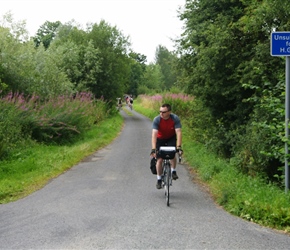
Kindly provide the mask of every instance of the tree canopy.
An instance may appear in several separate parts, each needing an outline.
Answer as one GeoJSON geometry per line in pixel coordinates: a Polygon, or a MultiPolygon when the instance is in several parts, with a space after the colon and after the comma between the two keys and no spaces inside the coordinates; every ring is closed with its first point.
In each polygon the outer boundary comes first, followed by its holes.
{"type": "Polygon", "coordinates": [[[2,50],[1,55],[0,80],[2,95],[10,91],[23,93],[29,95],[35,94],[45,98],[65,93],[73,93],[83,91],[89,91],[93,93],[96,98],[103,98],[106,100],[115,100],[115,98],[129,92],[136,95],[138,87],[142,79],[145,68],[146,56],[137,53],[132,50],[129,38],[119,31],[116,26],[113,27],[103,20],[98,23],[92,23],[87,25],[86,30],[81,29],[75,22],[69,22],[63,25],[60,21],[54,22],[46,21],[38,30],[36,36],[30,39],[21,23],[14,33],[11,29],[13,21],[12,14],[5,16],[2,23],[6,23],[6,26],[0,27],[1,46],[2,50]],[[25,40],[19,40],[20,36],[28,38],[25,40]]]}
{"type": "Polygon", "coordinates": [[[270,36],[272,31],[289,30],[290,26],[289,18],[290,8],[289,1],[281,0],[277,1],[271,0],[226,0],[222,1],[216,0],[202,0],[198,1],[186,0],[184,11],[179,12],[180,19],[185,23],[184,33],[178,41],[179,51],[179,67],[183,71],[178,81],[182,83],[187,92],[194,95],[203,105],[206,115],[210,114],[211,123],[203,124],[206,137],[210,141],[203,141],[228,157],[235,157],[240,166],[252,171],[256,168],[268,173],[277,171],[278,167],[283,161],[283,154],[276,154],[282,151],[283,143],[280,136],[285,132],[279,121],[284,121],[282,109],[284,100],[283,80],[285,71],[284,60],[270,55],[270,36]]]}

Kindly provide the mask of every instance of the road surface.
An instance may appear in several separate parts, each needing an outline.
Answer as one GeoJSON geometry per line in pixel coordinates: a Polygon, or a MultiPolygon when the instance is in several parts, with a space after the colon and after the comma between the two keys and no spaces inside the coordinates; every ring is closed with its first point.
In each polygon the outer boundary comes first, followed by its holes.
{"type": "Polygon", "coordinates": [[[50,182],[43,188],[27,197],[12,203],[0,205],[0,249],[7,249],[232,249],[250,249],[273,250],[290,249],[290,237],[286,235],[243,220],[229,214],[217,206],[206,192],[196,184],[192,182],[192,178],[185,165],[178,165],[179,180],[173,182],[171,190],[170,208],[165,205],[164,191],[155,189],[156,176],[151,174],[149,167],[149,155],[151,148],[151,121],[133,110],[131,116],[121,110],[125,120],[125,125],[120,135],[110,145],[95,153],[50,182]]]}

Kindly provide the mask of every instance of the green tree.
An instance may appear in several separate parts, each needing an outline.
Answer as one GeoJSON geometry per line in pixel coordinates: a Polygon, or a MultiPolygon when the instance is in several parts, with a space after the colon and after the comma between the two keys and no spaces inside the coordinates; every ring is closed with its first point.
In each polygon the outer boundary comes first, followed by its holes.
{"type": "Polygon", "coordinates": [[[28,42],[26,43],[22,43],[16,38],[13,35],[8,28],[0,27],[0,46],[1,50],[0,57],[1,62],[0,71],[0,78],[2,83],[1,85],[6,94],[9,91],[15,92],[19,91],[20,92],[27,93],[28,89],[27,90],[28,84],[32,84],[31,80],[31,73],[36,66],[34,60],[35,51],[33,48],[32,43],[28,42]]]}
{"type": "Polygon", "coordinates": [[[129,54],[133,52],[130,47],[129,38],[123,35],[116,27],[112,27],[103,20],[98,24],[88,24],[86,30],[82,29],[73,21],[63,25],[59,22],[51,22],[47,21],[38,31],[37,36],[29,41],[23,42],[13,36],[9,28],[0,27],[1,47],[1,62],[3,62],[0,67],[0,85],[3,91],[22,92],[26,94],[36,94],[44,98],[66,93],[66,94],[84,90],[92,92],[96,98],[102,97],[106,100],[111,102],[114,106],[115,99],[129,90],[134,94],[137,93],[138,84],[142,81],[143,74],[145,69],[145,63],[146,57],[136,53],[132,58],[129,54]]]}
{"type": "MultiPolygon", "coordinates": [[[[204,138],[209,138],[208,145],[214,145],[216,150],[220,150],[226,156],[242,155],[244,165],[253,166],[261,165],[264,172],[270,173],[271,164],[277,166],[273,161],[281,157],[273,152],[279,148],[278,135],[274,136],[274,128],[280,132],[280,124],[274,121],[283,119],[280,111],[274,112],[273,106],[280,110],[281,91],[280,84],[284,69],[284,59],[270,56],[270,33],[275,30],[289,30],[289,20],[290,6],[288,1],[282,0],[278,1],[268,0],[255,1],[251,0],[227,0],[223,1],[211,0],[205,0],[195,1],[187,0],[184,11],[179,16],[185,23],[185,30],[182,37],[179,41],[180,55],[180,66],[183,70],[181,79],[178,81],[183,83],[187,92],[197,96],[208,111],[215,126],[206,130],[212,133],[204,138]],[[267,152],[268,158],[263,156],[262,151],[267,152]],[[257,129],[264,130],[256,134],[257,129]],[[271,109],[271,115],[266,113],[271,109]],[[276,146],[269,146],[274,142],[276,146]],[[268,142],[263,142],[266,137],[268,142]]],[[[250,170],[255,171],[255,167],[250,170]]]]}
{"type": "Polygon", "coordinates": [[[14,37],[9,28],[0,27],[1,62],[2,62],[0,69],[1,88],[5,90],[2,94],[9,92],[17,93],[18,92],[27,95],[37,94],[41,97],[46,98],[50,96],[71,91],[71,86],[61,67],[59,66],[63,59],[60,54],[52,52],[54,51],[45,52],[42,45],[35,49],[33,41],[26,41],[25,43],[14,37]]]}
{"type": "Polygon", "coordinates": [[[53,48],[63,47],[64,55],[63,67],[70,80],[74,85],[76,90],[87,90],[93,92],[97,98],[103,97],[107,100],[113,100],[124,93],[128,88],[130,82],[132,61],[128,54],[130,50],[128,38],[123,35],[116,27],[112,27],[103,20],[99,24],[95,23],[88,24],[86,31],[82,30],[73,23],[63,24],[58,30],[57,35],[52,44],[53,48]]]}
{"type": "Polygon", "coordinates": [[[128,55],[130,50],[130,44],[127,37],[124,36],[116,27],[112,27],[107,23],[103,20],[98,24],[92,24],[88,29],[88,34],[87,38],[92,41],[94,48],[98,49],[100,60],[100,71],[98,75],[98,82],[92,82],[88,86],[93,93],[98,97],[102,97],[106,100],[114,100],[118,97],[125,92],[129,83],[130,75],[130,59],[128,55]]]}
{"type": "Polygon", "coordinates": [[[238,120],[241,124],[251,109],[250,105],[246,105],[241,101],[249,96],[249,91],[245,91],[240,84],[235,73],[240,62],[244,60],[244,54],[240,51],[248,43],[243,38],[242,34],[233,24],[241,18],[245,7],[240,1],[218,1],[203,0],[199,1],[187,1],[187,8],[182,18],[188,25],[183,42],[185,51],[189,51],[189,54],[183,62],[190,65],[185,67],[189,69],[188,76],[190,79],[189,86],[186,87],[191,94],[197,95],[203,99],[206,106],[210,107],[213,117],[217,120],[223,120],[224,125],[228,130],[234,122],[238,120]]]}
{"type": "Polygon", "coordinates": [[[36,79],[36,83],[33,86],[33,92],[38,94],[46,99],[64,94],[69,94],[73,93],[73,86],[63,69],[62,65],[64,54],[58,50],[49,48],[45,50],[43,46],[40,46],[37,50],[36,54],[35,59],[37,66],[35,72],[34,79],[36,79]]]}
{"type": "Polygon", "coordinates": [[[4,94],[10,91],[16,91],[19,84],[23,92],[25,89],[25,76],[27,76],[29,69],[29,64],[33,63],[30,59],[30,54],[34,52],[30,50],[26,44],[28,40],[28,33],[25,27],[25,21],[14,22],[13,16],[11,12],[7,12],[2,18],[0,22],[0,76],[0,91],[4,94]],[[25,57],[22,53],[26,53],[25,57]]]}
{"type": "Polygon", "coordinates": [[[162,92],[164,89],[164,78],[159,65],[157,64],[150,63],[150,64],[146,66],[146,69],[144,73],[144,76],[142,84],[139,85],[138,90],[138,94],[148,94],[162,92]]]}
{"type": "Polygon", "coordinates": [[[175,69],[174,65],[176,61],[176,56],[165,47],[160,45],[159,45],[156,50],[155,55],[155,61],[160,67],[162,74],[163,74],[164,82],[166,90],[170,90],[171,86],[172,88],[176,82],[176,78],[177,78],[175,69]]]}
{"type": "Polygon", "coordinates": [[[35,43],[36,48],[37,47],[41,44],[43,44],[44,48],[47,49],[50,45],[52,41],[56,36],[59,26],[61,26],[61,22],[60,21],[52,22],[47,21],[42,25],[41,25],[37,32],[35,37],[33,39],[35,43]]]}
{"type": "Polygon", "coordinates": [[[131,61],[131,71],[130,78],[127,90],[126,89],[126,93],[132,94],[133,96],[137,96],[138,94],[138,89],[139,85],[143,82],[144,73],[146,69],[146,63],[145,65],[146,60],[146,56],[138,53],[131,52],[129,55],[132,60],[131,61]]]}

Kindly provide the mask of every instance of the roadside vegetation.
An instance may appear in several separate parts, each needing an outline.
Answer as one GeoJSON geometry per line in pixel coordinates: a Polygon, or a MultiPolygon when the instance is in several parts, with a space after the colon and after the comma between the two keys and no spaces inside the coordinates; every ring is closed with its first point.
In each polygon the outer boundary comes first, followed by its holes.
{"type": "Polygon", "coordinates": [[[36,98],[32,97],[26,100],[20,95],[13,96],[9,95],[0,100],[0,115],[1,119],[0,128],[1,141],[0,158],[1,162],[0,167],[0,203],[6,203],[21,198],[42,187],[51,179],[66,171],[85,157],[108,144],[117,136],[121,129],[123,122],[122,117],[115,112],[113,115],[109,113],[105,103],[101,100],[93,100],[90,93],[82,93],[72,97],[66,97],[62,96],[56,99],[51,99],[43,103],[36,98]]]}
{"type": "Polygon", "coordinates": [[[288,233],[290,232],[290,211],[289,207],[290,201],[290,193],[286,195],[284,191],[273,183],[266,183],[264,179],[258,176],[253,177],[243,173],[233,164],[230,161],[219,156],[204,145],[194,140],[195,134],[191,129],[188,122],[189,113],[195,111],[189,107],[194,107],[194,99],[186,95],[179,94],[179,95],[167,93],[153,96],[145,95],[139,96],[137,101],[134,105],[134,109],[144,115],[152,119],[157,115],[160,105],[164,103],[172,103],[173,112],[179,115],[182,121],[183,127],[183,140],[184,158],[186,162],[194,172],[194,179],[206,187],[213,199],[226,210],[230,213],[252,222],[265,226],[281,230],[288,233]]]}

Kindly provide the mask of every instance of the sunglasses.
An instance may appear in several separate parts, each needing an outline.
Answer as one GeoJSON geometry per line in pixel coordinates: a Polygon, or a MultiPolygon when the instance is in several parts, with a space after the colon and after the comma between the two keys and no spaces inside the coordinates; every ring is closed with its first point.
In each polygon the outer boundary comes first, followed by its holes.
{"type": "Polygon", "coordinates": [[[158,111],[163,114],[164,114],[168,112],[169,111],[158,111]]]}

